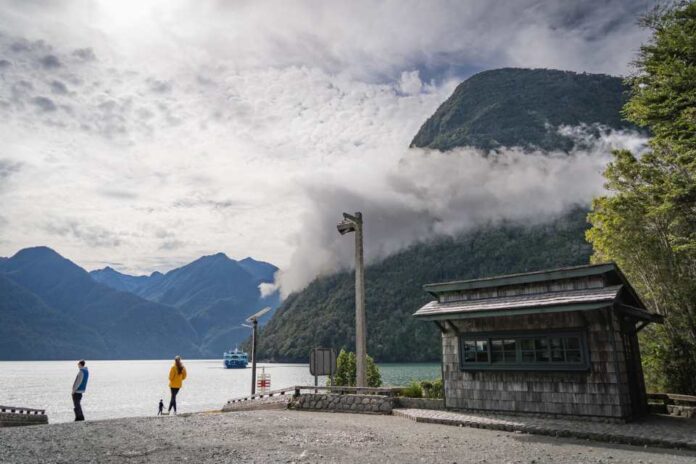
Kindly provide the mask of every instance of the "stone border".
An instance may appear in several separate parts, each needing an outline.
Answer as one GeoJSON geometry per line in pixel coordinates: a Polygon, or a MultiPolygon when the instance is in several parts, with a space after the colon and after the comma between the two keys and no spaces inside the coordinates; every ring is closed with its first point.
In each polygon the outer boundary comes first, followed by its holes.
{"type": "Polygon", "coordinates": [[[323,394],[302,394],[291,401],[288,406],[290,409],[320,411],[359,413],[378,414],[391,414],[396,402],[396,398],[377,395],[323,394]]]}
{"type": "Polygon", "coordinates": [[[280,409],[287,409],[292,396],[287,396],[282,396],[262,398],[251,401],[235,402],[229,402],[224,405],[221,411],[224,412],[252,411],[257,410],[280,409]]]}
{"type": "Polygon", "coordinates": [[[35,425],[48,424],[48,417],[44,414],[26,414],[18,413],[0,412],[0,427],[28,426],[35,425]]]}
{"type": "Polygon", "coordinates": [[[606,430],[593,431],[589,426],[580,431],[567,428],[530,424],[526,424],[501,418],[468,415],[442,411],[432,411],[413,409],[394,409],[393,415],[403,417],[421,423],[431,423],[454,426],[462,426],[512,432],[517,432],[558,437],[565,437],[642,446],[653,446],[667,448],[678,448],[696,450],[696,434],[693,441],[687,440],[656,438],[649,438],[623,433],[613,433],[606,430]]]}

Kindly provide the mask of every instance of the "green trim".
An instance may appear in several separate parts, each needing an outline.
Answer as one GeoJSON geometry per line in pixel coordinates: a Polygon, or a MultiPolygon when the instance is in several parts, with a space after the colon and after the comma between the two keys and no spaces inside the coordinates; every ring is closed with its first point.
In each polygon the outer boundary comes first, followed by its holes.
{"type": "MultiPolygon", "coordinates": [[[[587,332],[584,328],[565,330],[532,330],[514,331],[472,332],[464,333],[459,336],[459,367],[461,371],[532,371],[581,372],[590,370],[590,355],[587,340],[587,332]],[[551,338],[567,338],[576,337],[579,341],[579,350],[581,357],[581,361],[576,363],[558,362],[539,363],[535,362],[526,362],[496,363],[492,362],[492,340],[499,340],[514,339],[516,343],[516,358],[520,358],[522,350],[519,342],[524,339],[551,338]],[[464,341],[478,341],[486,339],[488,350],[488,362],[464,362],[463,354],[464,350],[463,345],[464,341]]],[[[547,349],[550,359],[551,353],[550,344],[547,349]]]]}
{"type": "Polygon", "coordinates": [[[613,305],[613,301],[607,301],[594,303],[580,304],[572,304],[557,306],[537,307],[503,310],[494,310],[472,311],[463,310],[460,312],[445,312],[434,314],[424,315],[414,314],[414,317],[424,320],[445,320],[470,319],[492,317],[500,317],[524,315],[535,314],[543,314],[565,312],[595,310],[613,305]]]}
{"type": "Polygon", "coordinates": [[[424,290],[436,296],[440,293],[447,292],[504,286],[527,284],[531,283],[555,280],[590,276],[603,274],[617,271],[617,266],[613,263],[606,263],[604,264],[581,266],[551,270],[499,276],[469,280],[427,284],[423,286],[424,290]]]}

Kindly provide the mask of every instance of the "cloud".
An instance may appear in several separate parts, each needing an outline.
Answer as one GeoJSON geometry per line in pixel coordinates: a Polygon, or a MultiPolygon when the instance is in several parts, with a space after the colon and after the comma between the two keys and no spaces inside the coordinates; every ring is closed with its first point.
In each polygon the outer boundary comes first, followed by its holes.
{"type": "Polygon", "coordinates": [[[262,283],[258,286],[261,297],[264,298],[271,295],[275,293],[278,289],[276,285],[271,283],[262,283]]]}
{"type": "Polygon", "coordinates": [[[47,97],[39,96],[33,98],[32,101],[39,109],[45,112],[51,112],[56,110],[57,108],[53,100],[47,97]]]}
{"type": "Polygon", "coordinates": [[[61,236],[73,238],[91,247],[110,248],[118,247],[123,243],[118,233],[99,226],[82,224],[79,220],[59,219],[54,221],[44,223],[44,229],[49,233],[61,236]]]}
{"type": "Polygon", "coordinates": [[[185,246],[186,244],[187,243],[177,240],[167,240],[163,242],[162,242],[159,247],[160,250],[176,250],[181,248],[185,246]]]}
{"type": "Polygon", "coordinates": [[[134,192],[115,188],[102,188],[97,192],[101,195],[112,198],[120,200],[134,200],[138,198],[138,194],[134,192]]]}
{"type": "Polygon", "coordinates": [[[51,89],[54,94],[59,94],[63,95],[68,93],[68,89],[64,83],[60,81],[55,80],[51,82],[51,89]]]}
{"type": "Polygon", "coordinates": [[[43,68],[48,69],[53,69],[61,67],[61,63],[57,56],[50,54],[44,56],[39,59],[39,62],[43,68]]]}
{"type": "Polygon", "coordinates": [[[11,176],[19,172],[22,167],[22,163],[20,162],[9,159],[0,159],[0,180],[5,181],[11,176]]]}
{"type": "MultiPolygon", "coordinates": [[[[540,2],[536,0],[502,1],[209,2],[154,0],[95,1],[5,2],[0,7],[0,57],[10,63],[0,68],[0,135],[3,158],[23,163],[0,191],[3,216],[13,227],[5,226],[0,254],[38,243],[50,243],[81,264],[120,262],[127,271],[147,273],[185,263],[198,256],[223,251],[235,257],[251,256],[281,265],[284,292],[299,288],[317,273],[340,268],[351,262],[351,240],[337,235],[334,227],[342,211],[364,210],[369,234],[368,253],[372,260],[423,238],[510,216],[544,217],[602,188],[599,173],[608,153],[590,140],[599,134],[593,129],[566,128],[591,142],[568,158],[535,154],[517,160],[514,148],[495,158],[465,150],[450,157],[406,148],[422,123],[452,92],[457,83],[478,70],[506,66],[547,67],[624,75],[646,33],[635,26],[636,15],[650,7],[647,1],[540,2]]],[[[602,140],[621,136],[605,132],[602,140]]]]}
{"type": "Polygon", "coordinates": [[[505,66],[550,67],[581,71],[625,74],[635,54],[635,44],[646,38],[646,33],[636,26],[636,16],[648,12],[655,0],[585,1],[580,4],[561,1],[518,0],[512,4],[503,0],[433,1],[402,0],[335,2],[300,1],[289,3],[281,1],[256,2],[250,1],[200,3],[194,0],[172,3],[165,0],[157,0],[145,3],[125,0],[116,3],[104,0],[92,2],[61,2],[40,8],[32,2],[17,2],[5,6],[0,28],[19,35],[40,36],[44,41],[18,40],[13,46],[16,51],[29,51],[59,40],[74,47],[74,56],[89,61],[95,53],[105,57],[116,56],[133,64],[157,68],[187,61],[191,67],[207,63],[212,56],[226,61],[235,69],[298,66],[316,67],[333,74],[346,73],[355,78],[372,81],[397,80],[404,70],[418,69],[426,80],[447,75],[467,75],[478,69],[505,66]],[[86,46],[84,37],[89,37],[93,42],[86,46]]]}
{"type": "Polygon", "coordinates": [[[446,152],[413,149],[379,154],[383,159],[378,168],[367,164],[342,165],[338,171],[317,173],[306,177],[303,183],[308,200],[312,205],[301,219],[302,227],[293,239],[294,253],[289,266],[278,273],[277,283],[284,297],[302,288],[317,276],[353,266],[353,241],[339,235],[335,227],[343,212],[362,211],[365,223],[365,255],[368,262],[383,258],[413,243],[441,235],[453,235],[483,224],[493,224],[503,221],[534,223],[547,221],[576,205],[587,205],[593,197],[603,192],[602,172],[614,148],[645,148],[647,139],[638,133],[600,129],[602,136],[589,143],[587,126],[574,129],[563,127],[564,134],[583,138],[587,145],[568,154],[564,152],[539,152],[525,153],[521,148],[509,148],[490,153],[468,148],[461,148],[446,152]]]}
{"type": "Polygon", "coordinates": [[[94,61],[96,60],[96,56],[94,52],[91,48],[80,48],[73,51],[72,55],[77,57],[85,61],[94,61]]]}

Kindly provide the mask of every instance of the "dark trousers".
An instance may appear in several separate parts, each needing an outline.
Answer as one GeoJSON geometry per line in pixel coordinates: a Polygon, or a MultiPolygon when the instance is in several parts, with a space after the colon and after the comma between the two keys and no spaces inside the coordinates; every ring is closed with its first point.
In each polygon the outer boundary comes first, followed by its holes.
{"type": "Polygon", "coordinates": [[[75,421],[84,421],[84,417],[83,412],[81,406],[82,393],[73,393],[72,396],[73,403],[74,405],[75,421]]]}
{"type": "Polygon", "coordinates": [[[177,410],[176,403],[176,397],[178,393],[179,389],[180,388],[170,388],[171,392],[171,398],[169,406],[168,411],[171,411],[173,407],[175,414],[177,410]]]}

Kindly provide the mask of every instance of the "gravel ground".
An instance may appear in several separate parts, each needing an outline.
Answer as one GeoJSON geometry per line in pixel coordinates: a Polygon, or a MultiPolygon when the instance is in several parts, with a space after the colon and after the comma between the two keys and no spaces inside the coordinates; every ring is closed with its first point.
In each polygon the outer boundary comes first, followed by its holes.
{"type": "Polygon", "coordinates": [[[417,423],[401,417],[278,410],[226,413],[207,413],[169,417],[138,418],[0,429],[0,462],[17,464],[40,463],[163,463],[180,462],[203,463],[388,463],[604,463],[656,464],[661,463],[696,463],[696,452],[616,445],[563,438],[555,438],[471,428],[417,423]]]}

